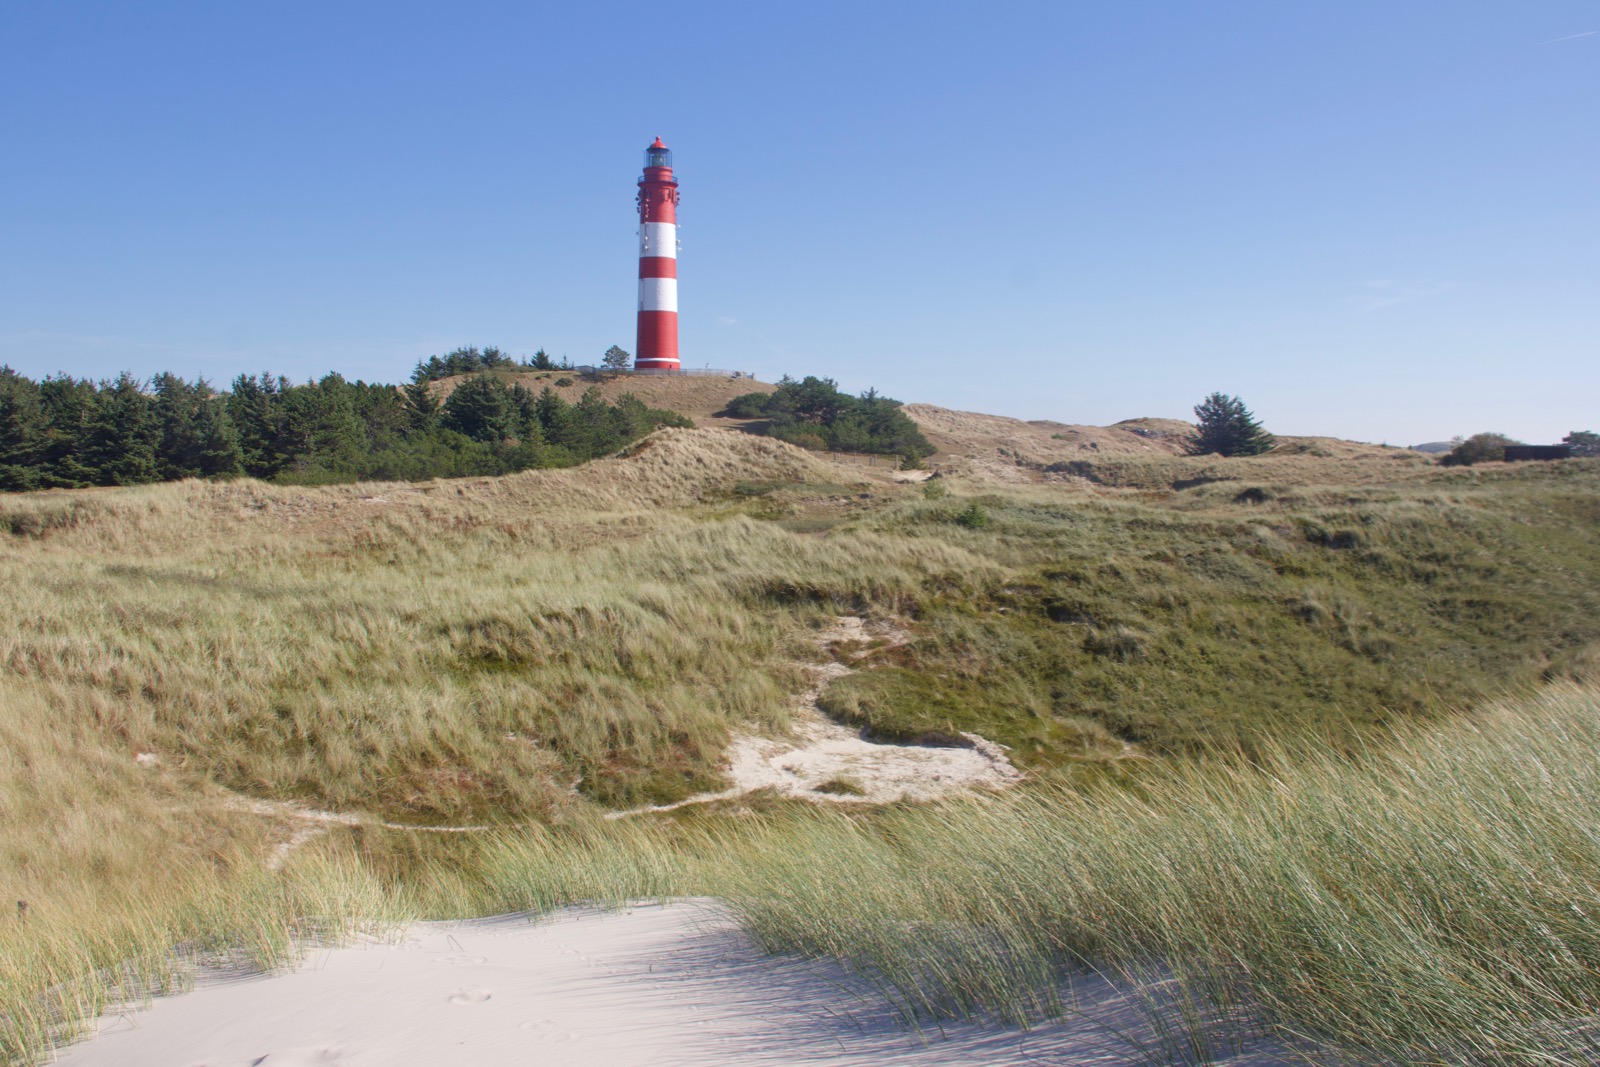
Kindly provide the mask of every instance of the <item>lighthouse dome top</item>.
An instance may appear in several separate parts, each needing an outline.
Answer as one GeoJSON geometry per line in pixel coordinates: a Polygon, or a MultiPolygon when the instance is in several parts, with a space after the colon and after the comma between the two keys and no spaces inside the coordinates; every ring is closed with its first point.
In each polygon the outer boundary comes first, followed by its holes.
{"type": "Polygon", "coordinates": [[[657,167],[672,168],[672,152],[666,146],[658,135],[652,144],[645,149],[644,166],[648,168],[657,167]]]}

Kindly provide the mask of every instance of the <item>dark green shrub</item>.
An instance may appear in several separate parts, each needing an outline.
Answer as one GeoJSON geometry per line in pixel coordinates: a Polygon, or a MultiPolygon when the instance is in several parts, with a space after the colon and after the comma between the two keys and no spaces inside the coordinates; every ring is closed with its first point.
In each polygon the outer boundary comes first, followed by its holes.
{"type": "Polygon", "coordinates": [[[1467,438],[1454,441],[1452,450],[1440,461],[1447,466],[1468,466],[1478,463],[1504,461],[1506,446],[1521,443],[1505,435],[1497,433],[1480,433],[1467,438]]]}

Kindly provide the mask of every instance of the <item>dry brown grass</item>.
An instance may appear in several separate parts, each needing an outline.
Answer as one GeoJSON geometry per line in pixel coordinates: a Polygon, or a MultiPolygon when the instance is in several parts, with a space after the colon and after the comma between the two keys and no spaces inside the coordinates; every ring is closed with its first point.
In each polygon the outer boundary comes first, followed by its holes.
{"type": "Polygon", "coordinates": [[[1169,420],[1134,420],[1109,427],[1074,425],[1045,420],[1024,421],[1012,418],[950,409],[915,402],[904,409],[941,453],[950,456],[978,457],[992,455],[1002,448],[1009,455],[1020,455],[1044,464],[1065,459],[1083,458],[1086,453],[1166,455],[1182,452],[1181,437],[1193,430],[1188,424],[1169,420]]]}

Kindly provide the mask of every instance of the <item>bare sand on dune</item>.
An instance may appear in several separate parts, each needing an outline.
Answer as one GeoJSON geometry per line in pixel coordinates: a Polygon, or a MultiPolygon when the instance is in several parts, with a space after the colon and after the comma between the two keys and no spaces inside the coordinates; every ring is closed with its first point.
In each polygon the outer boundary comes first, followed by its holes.
{"type": "MultiPolygon", "coordinates": [[[[519,914],[463,923],[416,923],[393,942],[312,951],[297,971],[274,976],[202,975],[194,991],[101,1018],[97,1035],[59,1052],[60,1067],[560,1067],[715,1067],[741,1065],[814,1065],[892,1067],[959,1065],[1113,1065],[1161,1062],[1117,1034],[1146,1032],[1138,1012],[1099,979],[1084,979],[1075,989],[1078,1016],[1025,1031],[968,1021],[910,1030],[885,1000],[832,962],[763,956],[713,901],[686,901],[607,912],[576,909],[541,919],[519,914]]],[[[1215,1061],[1228,1067],[1260,1067],[1289,1061],[1265,1050],[1215,1061]]]]}
{"type": "MultiPolygon", "coordinates": [[[[624,818],[735,798],[766,789],[780,796],[822,804],[884,804],[902,801],[925,802],[963,795],[1003,790],[1021,782],[1023,774],[1012,765],[1004,747],[975,734],[965,733],[950,744],[902,744],[871,741],[859,730],[837,723],[822,712],[818,703],[828,683],[857,671],[834,657],[825,662],[803,664],[812,681],[791,710],[792,736],[775,738],[752,733],[735,734],[724,759],[727,789],[695,795],[677,802],[611,813],[607,818],[624,818]]],[[[907,642],[911,636],[886,622],[868,623],[859,616],[839,616],[814,639],[817,650],[830,657],[837,647],[858,647],[878,643],[887,648],[907,642]]]]}

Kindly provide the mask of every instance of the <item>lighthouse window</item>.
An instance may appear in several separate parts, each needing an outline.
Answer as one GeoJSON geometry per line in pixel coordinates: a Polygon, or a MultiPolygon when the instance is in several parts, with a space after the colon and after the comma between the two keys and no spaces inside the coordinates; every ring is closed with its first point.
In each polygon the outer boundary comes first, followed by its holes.
{"type": "Polygon", "coordinates": [[[645,155],[645,167],[672,167],[672,158],[670,150],[664,149],[647,149],[645,155]]]}

